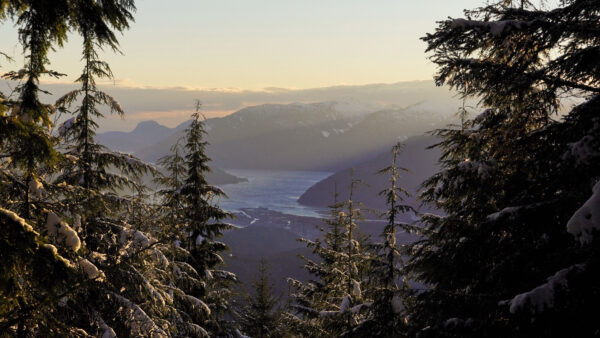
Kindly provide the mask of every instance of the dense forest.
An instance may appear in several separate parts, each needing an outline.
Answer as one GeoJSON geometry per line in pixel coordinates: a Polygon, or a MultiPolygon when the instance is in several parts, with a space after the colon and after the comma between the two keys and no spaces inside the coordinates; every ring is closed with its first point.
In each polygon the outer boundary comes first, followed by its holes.
{"type": "Polygon", "coordinates": [[[0,334],[5,337],[335,337],[600,337],[597,306],[600,302],[600,74],[600,2],[596,0],[566,0],[545,2],[499,0],[464,13],[464,18],[442,19],[433,33],[423,36],[430,58],[437,66],[436,83],[456,90],[466,100],[477,100],[481,113],[471,119],[466,107],[459,110],[460,123],[435,132],[441,170],[422,183],[420,200],[436,213],[420,214],[418,222],[400,223],[401,214],[417,211],[405,203],[408,193],[401,185],[405,165],[398,160],[403,144],[391,145],[392,162],[379,173],[389,179],[389,186],[381,192],[388,204],[380,237],[370,238],[359,231],[364,208],[352,198],[361,180],[350,178],[349,199],[333,201],[318,240],[300,239],[314,255],[303,257],[304,267],[313,277],[307,281],[289,279],[289,295],[283,298],[273,292],[268,263],[263,261],[248,295],[239,295],[239,280],[227,268],[222,257],[228,246],[218,239],[227,231],[236,231],[230,222],[232,216],[215,202],[225,192],[205,180],[209,170],[205,122],[199,101],[184,135],[155,166],[124,153],[113,151],[96,142],[95,132],[105,114],[126,114],[117,100],[101,90],[97,82],[113,78],[110,66],[101,59],[104,52],[119,52],[118,36],[132,26],[136,8],[133,0],[0,0],[0,24],[18,26],[24,65],[0,52],[3,79],[15,84],[13,92],[0,94],[0,334]],[[65,45],[70,35],[81,36],[81,73],[73,89],[54,102],[41,102],[44,79],[64,76],[50,67],[49,54],[65,45]],[[419,240],[401,246],[396,240],[400,232],[413,233],[419,240]],[[160,189],[149,189],[144,183],[150,176],[160,189]]]}

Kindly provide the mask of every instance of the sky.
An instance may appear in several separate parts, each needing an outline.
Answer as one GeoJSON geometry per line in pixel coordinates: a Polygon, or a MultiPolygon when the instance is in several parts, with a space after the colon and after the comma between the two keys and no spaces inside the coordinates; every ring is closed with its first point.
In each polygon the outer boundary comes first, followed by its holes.
{"type": "MultiPolygon", "coordinates": [[[[471,9],[484,4],[484,0],[190,0],[138,0],[134,24],[120,37],[121,55],[107,51],[101,56],[111,64],[115,77],[112,86],[133,88],[207,90],[229,92],[274,90],[281,87],[290,90],[302,90],[344,85],[349,86],[422,80],[431,80],[436,68],[427,58],[425,51],[426,45],[419,38],[435,30],[435,22],[449,17],[461,17],[463,9],[471,9]]],[[[81,39],[73,34],[65,47],[50,55],[51,69],[68,74],[59,82],[70,83],[81,73],[80,49],[81,39]]],[[[0,64],[7,69],[18,68],[23,59],[20,54],[21,48],[17,42],[17,32],[10,21],[0,25],[0,50],[16,58],[13,64],[0,64]]],[[[222,110],[221,114],[231,112],[222,110]]]]}

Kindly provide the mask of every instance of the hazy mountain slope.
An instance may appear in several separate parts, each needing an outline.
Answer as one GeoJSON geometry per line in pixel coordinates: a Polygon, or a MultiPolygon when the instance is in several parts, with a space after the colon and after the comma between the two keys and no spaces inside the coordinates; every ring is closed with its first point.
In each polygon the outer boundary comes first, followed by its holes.
{"type": "MultiPolygon", "coordinates": [[[[324,102],[311,104],[265,105],[245,108],[224,118],[208,119],[207,124],[209,146],[207,152],[217,166],[227,168],[301,170],[320,170],[327,171],[338,170],[369,158],[393,145],[397,140],[417,135],[444,125],[450,121],[449,117],[454,108],[448,106],[448,111],[433,104],[420,104],[404,108],[391,108],[379,110],[377,106],[364,106],[334,102],[324,102]]],[[[136,153],[140,158],[152,162],[166,153],[171,144],[180,137],[175,133],[164,140],[150,146],[136,153]]]]}
{"type": "Polygon", "coordinates": [[[270,279],[276,288],[276,292],[280,294],[287,290],[286,278],[291,277],[301,280],[306,280],[309,275],[302,267],[303,262],[297,254],[310,255],[310,250],[296,240],[298,236],[287,230],[270,227],[254,226],[244,228],[227,232],[221,240],[229,246],[232,250],[225,254],[226,269],[235,273],[241,281],[249,285],[257,273],[261,258],[265,258],[270,263],[270,279]]]}
{"type": "MultiPolygon", "coordinates": [[[[399,183],[414,196],[406,200],[415,207],[420,205],[415,199],[420,183],[437,171],[437,161],[440,153],[435,149],[429,150],[425,148],[436,143],[435,137],[429,136],[417,136],[404,141],[405,146],[399,160],[399,165],[408,168],[410,172],[403,175],[399,183]]],[[[375,174],[381,169],[391,165],[391,148],[373,158],[353,166],[355,170],[355,178],[363,180],[369,186],[360,186],[355,193],[355,200],[362,202],[368,207],[381,210],[385,208],[385,199],[377,194],[388,186],[388,176],[375,174]]],[[[348,189],[350,181],[350,169],[347,168],[337,172],[309,188],[299,199],[299,203],[306,205],[323,207],[332,204],[334,188],[337,184],[337,190],[339,194],[339,199],[343,200],[348,198],[348,189]]]]}
{"type": "Polygon", "coordinates": [[[129,132],[119,132],[115,131],[111,132],[101,133],[97,135],[97,142],[108,147],[108,148],[130,153],[136,152],[150,145],[163,140],[164,139],[174,132],[174,130],[165,126],[163,126],[154,121],[144,121],[139,123],[133,131],[129,132]]]}
{"type": "MultiPolygon", "coordinates": [[[[114,150],[130,153],[140,150],[156,142],[162,142],[168,146],[164,154],[168,154],[172,145],[184,134],[180,132],[184,130],[188,123],[185,123],[175,128],[169,128],[161,125],[153,121],[144,121],[139,123],[137,127],[130,132],[113,132],[101,133],[97,135],[98,143],[102,144],[114,150]]],[[[210,184],[217,185],[231,184],[246,181],[246,179],[237,177],[226,172],[212,165],[211,172],[207,174],[207,180],[210,184]]],[[[148,177],[145,183],[150,183],[151,179],[148,177]]]]}

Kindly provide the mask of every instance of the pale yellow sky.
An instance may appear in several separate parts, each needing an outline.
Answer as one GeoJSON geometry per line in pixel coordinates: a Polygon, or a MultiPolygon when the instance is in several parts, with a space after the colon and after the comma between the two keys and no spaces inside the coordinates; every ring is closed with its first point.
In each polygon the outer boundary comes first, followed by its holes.
{"type": "MultiPolygon", "coordinates": [[[[169,87],[259,89],[269,87],[298,88],[313,88],[344,84],[354,85],[431,79],[436,69],[424,53],[425,45],[419,38],[435,29],[435,21],[451,16],[461,16],[463,8],[473,8],[482,4],[484,0],[425,0],[417,1],[395,0],[226,0],[218,1],[196,0],[137,0],[136,23],[120,38],[123,55],[107,52],[103,56],[114,69],[116,83],[123,86],[165,88],[169,87]]],[[[80,39],[73,35],[66,47],[51,55],[52,69],[69,75],[60,82],[72,82],[80,72],[80,39]]],[[[2,65],[7,69],[17,69],[22,61],[15,31],[10,22],[4,22],[0,31],[0,50],[15,57],[15,64],[2,65]]]]}

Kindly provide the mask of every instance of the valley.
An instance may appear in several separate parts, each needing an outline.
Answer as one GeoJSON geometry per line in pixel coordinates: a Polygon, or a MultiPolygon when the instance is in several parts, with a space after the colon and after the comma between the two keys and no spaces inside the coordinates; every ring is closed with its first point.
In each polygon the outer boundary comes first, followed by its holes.
{"type": "MultiPolygon", "coordinates": [[[[282,294],[286,292],[288,277],[305,281],[308,276],[298,255],[311,256],[311,252],[298,238],[317,239],[323,234],[318,228],[326,226],[322,219],[329,216],[328,206],[334,203],[334,192],[338,193],[338,202],[348,199],[350,168],[354,169],[355,178],[364,181],[355,191],[356,201],[364,204],[364,220],[359,222],[360,232],[377,242],[385,221],[379,217],[385,208],[385,200],[377,194],[387,186],[389,178],[376,173],[391,163],[391,146],[398,141],[404,141],[405,146],[400,161],[409,171],[403,175],[401,184],[411,195],[405,201],[419,211],[420,203],[417,198],[421,182],[437,170],[438,152],[425,149],[435,143],[435,137],[423,135],[431,129],[442,127],[454,119],[451,114],[442,111],[432,103],[419,103],[401,108],[331,102],[306,104],[269,104],[245,108],[226,117],[206,120],[212,171],[207,177],[209,183],[219,186],[228,196],[212,201],[235,216],[231,221],[238,229],[226,232],[221,240],[232,249],[224,257],[228,269],[235,273],[246,285],[252,280],[261,259],[267,259],[272,265],[271,275],[277,291],[282,294]]],[[[169,148],[181,138],[189,122],[184,122],[174,128],[167,128],[153,121],[142,122],[131,132],[110,132],[99,135],[99,140],[109,147],[130,152],[143,159],[152,162],[169,153],[169,148]]],[[[400,221],[411,223],[418,219],[412,212],[400,216],[400,221]]],[[[398,235],[398,243],[408,243],[416,238],[402,233],[398,235]]]]}

